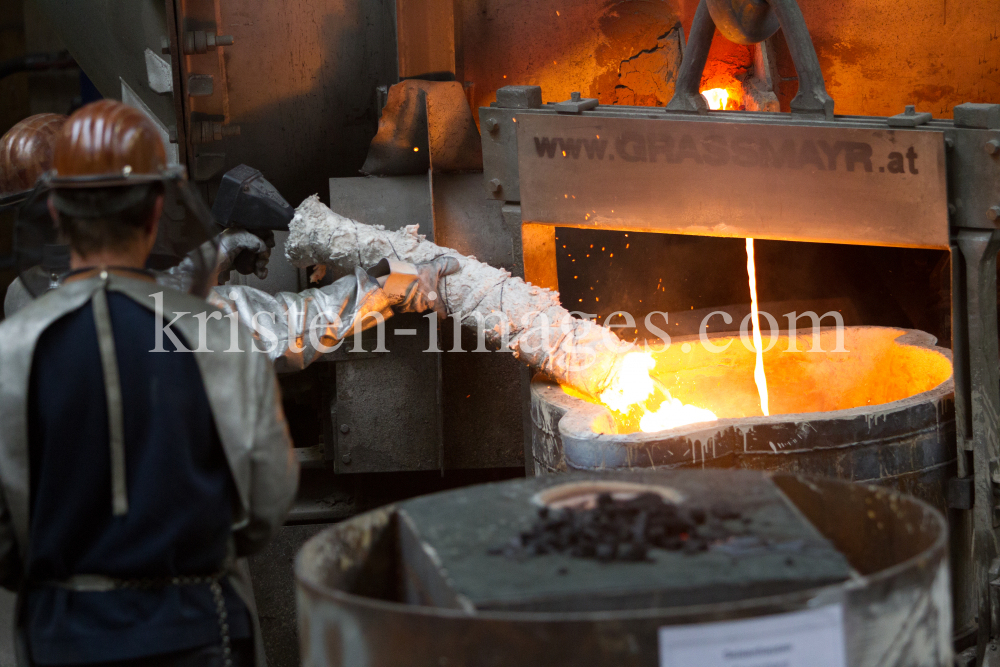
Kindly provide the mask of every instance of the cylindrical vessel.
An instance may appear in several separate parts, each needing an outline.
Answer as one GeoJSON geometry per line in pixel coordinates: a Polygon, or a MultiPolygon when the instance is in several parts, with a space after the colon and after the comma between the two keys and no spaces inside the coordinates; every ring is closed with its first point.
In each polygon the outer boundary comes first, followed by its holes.
{"type": "MultiPolygon", "coordinates": [[[[402,604],[401,581],[409,574],[401,571],[400,524],[406,521],[393,506],[356,516],[313,537],[301,550],[295,563],[302,662],[306,667],[439,667],[443,665],[502,665],[510,667],[549,665],[651,667],[659,664],[659,630],[663,627],[761,617],[821,607],[842,609],[845,664],[855,667],[950,667],[952,660],[946,525],[943,517],[925,502],[881,487],[779,473],[769,476],[781,493],[846,559],[857,574],[843,583],[803,589],[784,594],[693,606],[665,606],[614,611],[479,611],[402,604]]],[[[693,471],[574,473],[574,480],[614,480],[684,489],[712,474],[734,488],[728,500],[737,502],[742,479],[766,477],[763,472],[693,471]]],[[[550,475],[492,485],[498,499],[521,497],[563,484],[568,477],[550,475]]]]}
{"type": "Polygon", "coordinates": [[[845,327],[840,342],[836,330],[824,330],[818,346],[826,352],[808,352],[815,341],[800,332],[795,352],[789,352],[788,332],[782,332],[771,352],[764,355],[772,407],[785,408],[782,414],[724,417],[756,400],[753,378],[753,354],[732,334],[708,335],[709,351],[698,337],[673,340],[671,364],[678,369],[674,386],[684,401],[717,410],[722,418],[715,423],[691,425],[653,433],[618,433],[608,409],[566,394],[558,385],[536,378],[531,387],[532,442],[536,474],[577,470],[644,468],[721,467],[819,475],[883,485],[925,500],[947,515],[951,526],[955,622],[958,640],[975,629],[968,512],[949,510],[946,494],[948,481],[956,476],[957,458],[951,352],[935,346],[935,338],[923,332],[873,327],[845,327]],[[686,342],[691,351],[680,351],[686,342]]]}

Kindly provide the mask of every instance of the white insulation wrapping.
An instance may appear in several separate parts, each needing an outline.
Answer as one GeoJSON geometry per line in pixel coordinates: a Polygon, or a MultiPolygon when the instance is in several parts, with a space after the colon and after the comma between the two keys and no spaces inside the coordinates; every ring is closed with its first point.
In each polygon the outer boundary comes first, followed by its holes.
{"type": "Polygon", "coordinates": [[[314,195],[301,203],[289,225],[290,232],[285,248],[288,259],[297,267],[324,264],[350,271],[356,266],[369,267],[386,258],[421,264],[445,255],[455,257],[461,265],[460,271],[444,279],[442,291],[450,315],[471,330],[484,329],[486,342],[496,349],[506,344],[520,360],[551,379],[596,397],[606,388],[623,355],[636,349],[634,345],[621,341],[611,330],[591,322],[574,317],[560,305],[557,292],[533,286],[507,272],[428,241],[418,233],[416,224],[397,231],[387,231],[381,226],[366,225],[334,213],[314,195]]]}

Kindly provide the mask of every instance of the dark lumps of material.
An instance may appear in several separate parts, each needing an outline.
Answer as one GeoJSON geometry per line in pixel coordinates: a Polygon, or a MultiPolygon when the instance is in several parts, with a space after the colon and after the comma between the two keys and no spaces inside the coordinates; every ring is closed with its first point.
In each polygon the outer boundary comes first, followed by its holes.
{"type": "Polygon", "coordinates": [[[522,532],[509,543],[489,550],[491,554],[519,558],[550,554],[566,554],[573,557],[595,559],[601,561],[650,561],[648,551],[653,548],[690,553],[705,551],[713,544],[733,536],[733,532],[725,527],[720,521],[742,518],[739,511],[729,506],[713,506],[710,513],[699,507],[685,507],[668,502],[656,493],[643,493],[627,499],[618,499],[607,493],[598,495],[595,507],[587,509],[568,508],[562,509],[540,508],[536,519],[530,529],[522,532]]]}

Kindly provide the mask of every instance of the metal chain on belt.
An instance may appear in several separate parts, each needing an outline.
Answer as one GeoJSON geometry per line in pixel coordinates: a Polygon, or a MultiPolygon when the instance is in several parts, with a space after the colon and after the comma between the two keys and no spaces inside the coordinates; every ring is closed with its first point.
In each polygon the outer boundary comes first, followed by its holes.
{"type": "Polygon", "coordinates": [[[222,645],[222,657],[223,667],[232,667],[232,654],[228,622],[228,613],[225,604],[222,587],[219,578],[214,578],[211,583],[210,586],[215,602],[217,611],[222,645]]]}
{"type": "MultiPolygon", "coordinates": [[[[133,578],[97,577],[100,581],[108,584],[111,589],[122,589],[143,590],[171,586],[209,585],[215,605],[221,639],[222,659],[223,667],[233,667],[231,640],[228,622],[228,614],[221,582],[227,575],[226,570],[212,575],[194,576],[183,575],[171,577],[141,578],[133,578]]],[[[65,581],[42,582],[45,585],[73,590],[84,590],[80,583],[82,578],[71,577],[65,581]]]]}
{"type": "Polygon", "coordinates": [[[223,591],[220,581],[224,578],[225,572],[209,576],[181,576],[166,578],[138,579],[127,579],[115,580],[121,582],[119,587],[139,589],[158,588],[167,585],[183,586],[192,585],[209,584],[215,604],[221,640],[222,658],[223,667],[232,667],[232,652],[228,621],[228,612],[226,608],[223,591]]]}

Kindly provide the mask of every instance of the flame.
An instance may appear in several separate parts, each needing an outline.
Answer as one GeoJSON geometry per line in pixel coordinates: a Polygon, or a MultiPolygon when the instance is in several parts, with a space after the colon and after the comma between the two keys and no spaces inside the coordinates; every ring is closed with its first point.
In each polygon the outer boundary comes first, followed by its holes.
{"type": "Polygon", "coordinates": [[[753,331],[753,343],[756,354],[754,377],[758,390],[762,412],[765,416],[769,415],[767,382],[763,364],[763,352],[762,337],[760,331],[756,283],[754,253],[754,238],[746,238],[747,267],[751,297],[751,311],[753,331]]]}
{"type": "Polygon", "coordinates": [[[599,400],[610,409],[629,419],[638,418],[640,431],[653,432],[700,422],[717,421],[717,416],[709,410],[686,404],[671,396],[667,388],[653,378],[650,374],[656,363],[652,355],[646,352],[633,352],[626,355],[608,388],[599,396],[599,400]]]}
{"type": "Polygon", "coordinates": [[[728,89],[722,88],[715,88],[701,91],[701,95],[706,99],[709,109],[716,110],[725,110],[729,95],[728,89]]]}

